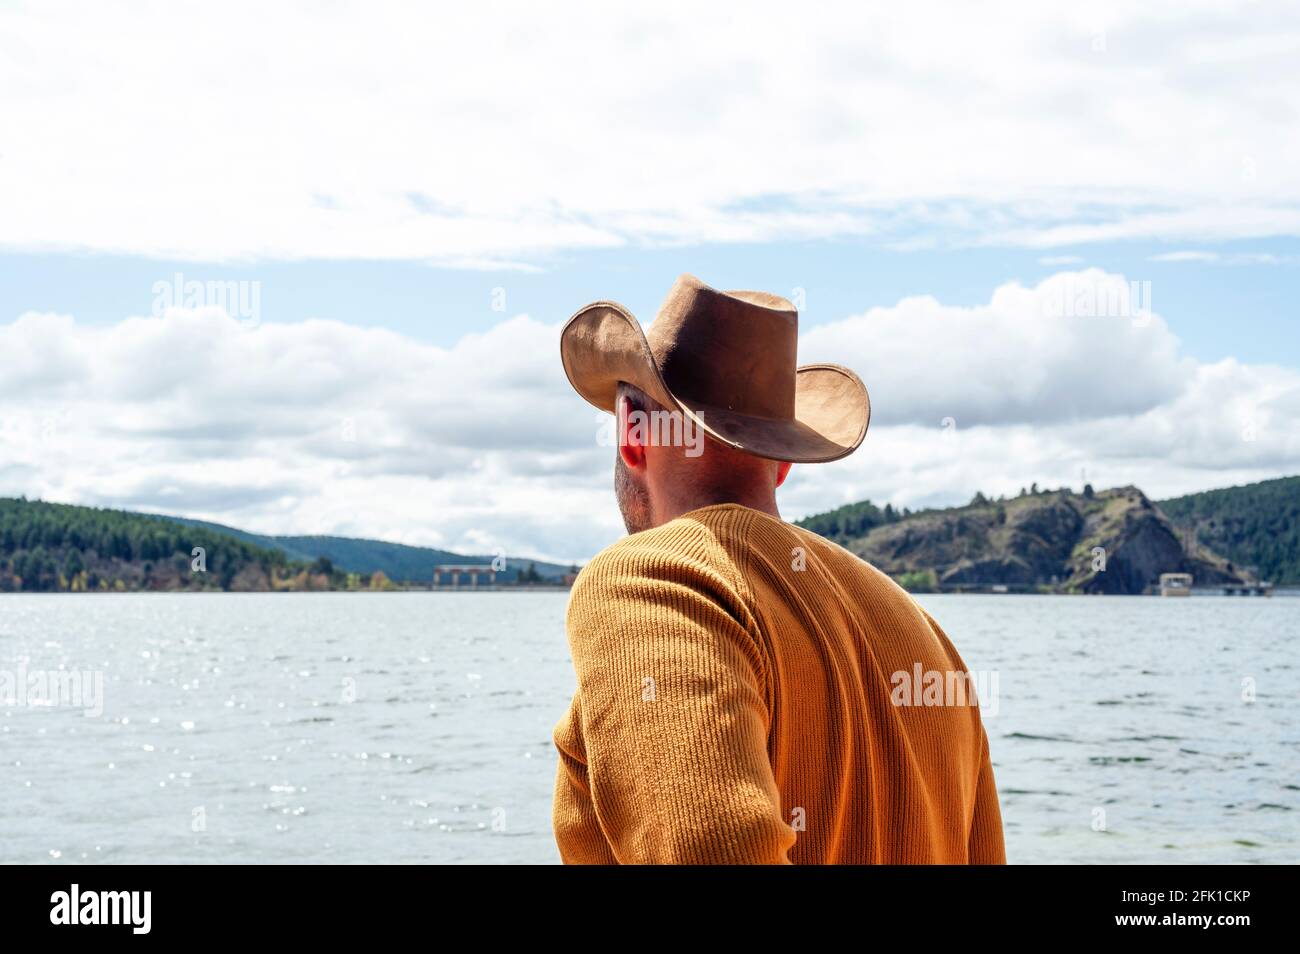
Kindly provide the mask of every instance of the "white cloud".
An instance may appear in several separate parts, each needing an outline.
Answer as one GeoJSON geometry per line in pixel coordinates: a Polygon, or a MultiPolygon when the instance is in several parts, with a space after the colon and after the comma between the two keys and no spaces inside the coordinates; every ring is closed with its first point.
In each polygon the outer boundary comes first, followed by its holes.
{"type": "Polygon", "coordinates": [[[1267,253],[1234,253],[1228,254],[1202,250],[1180,250],[1149,256],[1150,261],[1166,263],[1186,263],[1244,265],[1278,265],[1295,264],[1300,262],[1300,257],[1267,253]]]}
{"type": "Polygon", "coordinates": [[[324,321],[248,327],[216,310],[175,311],[165,317],[130,318],[109,327],[82,326],[67,316],[28,314],[0,328],[0,440],[9,469],[0,473],[0,492],[209,517],[268,532],[337,532],[459,548],[494,531],[514,549],[550,546],[555,553],[582,552],[589,542],[565,541],[566,526],[582,526],[593,508],[572,491],[591,481],[598,452],[596,412],[575,407],[557,357],[557,330],[520,316],[461,340],[453,350],[435,348],[387,331],[324,321]]]}
{"type": "Polygon", "coordinates": [[[801,361],[831,360],[853,366],[866,381],[876,409],[873,423],[938,425],[949,417],[960,427],[1022,423],[1051,424],[1101,417],[1139,414],[1174,400],[1193,378],[1193,363],[1179,355],[1177,340],[1151,306],[1156,290],[1095,269],[1057,274],[1030,289],[1013,282],[996,289],[987,305],[971,307],[944,306],[931,297],[915,297],[807,331],[801,342],[801,361]]]}
{"type": "Polygon", "coordinates": [[[1158,254],[1150,257],[1151,261],[1171,263],[1184,262],[1211,263],[1219,261],[1220,257],[1218,252],[1195,250],[1181,250],[1172,252],[1158,254]]]}
{"type": "MultiPolygon", "coordinates": [[[[611,490],[612,451],[599,442],[605,418],[572,393],[558,361],[558,327],[518,315],[443,350],[390,331],[326,321],[248,326],[216,310],[174,310],[161,317],[133,317],[110,326],[82,326],[69,316],[28,314],[0,327],[0,493],[204,517],[267,533],[343,533],[462,550],[582,560],[622,533],[611,490]]],[[[1082,469],[1097,486],[1134,482],[1158,496],[1300,471],[1300,374],[1284,368],[1188,360],[1158,313],[1134,319],[1060,316],[1062,301],[1124,300],[1130,286],[1122,277],[1091,270],[1055,275],[1032,288],[1004,284],[982,305],[966,309],[916,297],[806,332],[800,360],[831,359],[854,366],[869,384],[875,409],[871,431],[861,451],[836,465],[797,467],[782,497],[785,513],[796,516],[865,497],[911,506],[960,500],[977,490],[1004,494],[1028,483],[1080,485],[1082,469]]]]}
{"type": "Polygon", "coordinates": [[[451,266],[532,268],[556,251],[645,243],[733,241],[846,233],[876,234],[893,247],[948,241],[1011,243],[1038,247],[1139,236],[1191,239],[1300,234],[1300,123],[1296,123],[1300,13],[1287,6],[1189,4],[1153,9],[1123,3],[808,7],[764,2],[744,9],[669,1],[638,11],[604,5],[468,4],[450,8],[372,3],[158,7],[53,3],[0,10],[0,245],[26,249],[82,249],[201,259],[344,258],[425,260],[451,266]]]}

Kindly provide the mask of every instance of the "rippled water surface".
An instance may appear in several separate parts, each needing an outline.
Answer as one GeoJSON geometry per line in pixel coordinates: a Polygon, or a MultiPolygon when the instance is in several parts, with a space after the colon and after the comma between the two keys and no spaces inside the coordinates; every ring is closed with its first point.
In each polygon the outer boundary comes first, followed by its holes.
{"type": "MultiPolygon", "coordinates": [[[[574,683],[562,627],[566,593],[403,594],[9,595],[0,597],[0,673],[67,670],[103,672],[103,715],[88,716],[75,706],[0,705],[0,862],[556,862],[549,812],[556,763],[549,733],[569,702],[574,683]]],[[[930,596],[921,600],[943,625],[971,669],[997,673],[997,695],[985,714],[1002,800],[1009,860],[1025,862],[1300,862],[1300,599],[930,596]]]]}

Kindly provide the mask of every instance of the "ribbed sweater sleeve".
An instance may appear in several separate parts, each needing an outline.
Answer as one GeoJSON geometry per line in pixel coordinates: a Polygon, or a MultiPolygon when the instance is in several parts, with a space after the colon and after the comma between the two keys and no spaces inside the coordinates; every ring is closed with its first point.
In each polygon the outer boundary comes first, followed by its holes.
{"type": "Polygon", "coordinates": [[[968,848],[968,859],[970,864],[1006,864],[1003,829],[999,802],[990,755],[987,733],[981,728],[982,742],[982,752],[980,770],[976,786],[975,805],[968,848]]]}
{"type": "Polygon", "coordinates": [[[675,863],[786,863],[796,834],[785,822],[767,750],[768,715],[765,664],[737,578],[702,553],[683,555],[679,540],[675,548],[625,547],[608,551],[585,569],[572,593],[566,629],[578,681],[567,737],[556,737],[560,750],[554,820],[565,862],[675,863]]]}
{"type": "MultiPolygon", "coordinates": [[[[967,841],[967,862],[971,864],[1006,864],[1003,828],[987,733],[981,720],[977,719],[980,744],[978,770],[974,791],[974,801],[970,831],[967,841]]],[[[935,634],[941,640],[962,671],[966,671],[965,665],[943,628],[929,613],[921,609],[922,614],[935,634]]],[[[978,716],[978,708],[973,711],[978,716]]]]}

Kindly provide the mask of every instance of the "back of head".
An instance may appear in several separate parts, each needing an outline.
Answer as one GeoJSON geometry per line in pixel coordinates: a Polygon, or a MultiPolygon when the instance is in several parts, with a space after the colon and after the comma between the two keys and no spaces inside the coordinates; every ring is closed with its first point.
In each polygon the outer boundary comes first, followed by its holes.
{"type": "MultiPolygon", "coordinates": [[[[647,511],[646,518],[636,521],[640,530],[690,510],[721,503],[735,503],[775,513],[775,489],[782,481],[789,465],[748,454],[714,439],[680,410],[669,410],[629,383],[621,383],[618,392],[620,450],[618,483],[621,506],[626,495],[637,495],[637,503],[647,511]],[[624,452],[623,441],[635,442],[641,449],[642,466],[628,467],[628,456],[624,452]]],[[[625,522],[629,510],[624,506],[625,522]]]]}

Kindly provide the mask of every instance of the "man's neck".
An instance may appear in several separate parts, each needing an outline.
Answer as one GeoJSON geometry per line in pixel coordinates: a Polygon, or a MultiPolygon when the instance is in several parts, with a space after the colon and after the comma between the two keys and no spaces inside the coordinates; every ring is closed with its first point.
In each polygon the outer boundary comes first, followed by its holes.
{"type": "Polygon", "coordinates": [[[733,493],[714,497],[697,495],[687,498],[673,499],[656,508],[655,525],[662,525],[686,513],[709,506],[732,503],[767,514],[777,519],[781,519],[774,493],[737,494],[733,493]]]}

